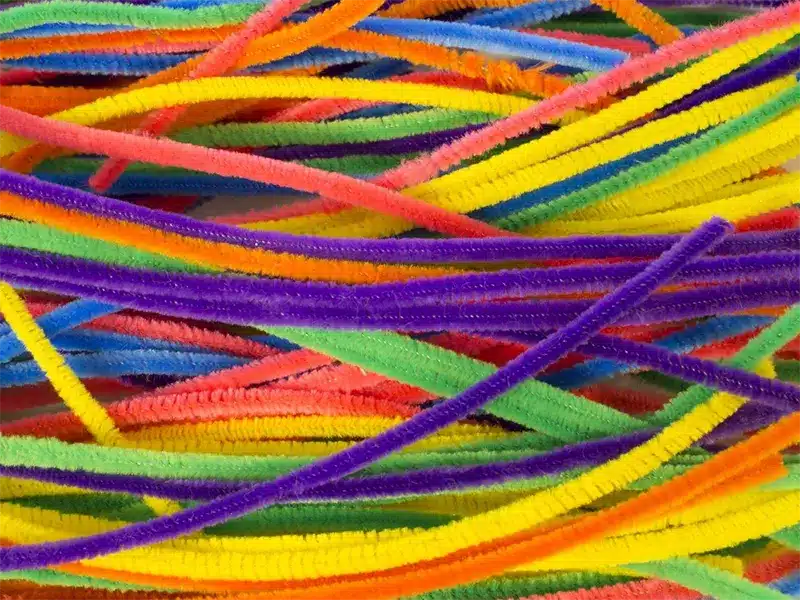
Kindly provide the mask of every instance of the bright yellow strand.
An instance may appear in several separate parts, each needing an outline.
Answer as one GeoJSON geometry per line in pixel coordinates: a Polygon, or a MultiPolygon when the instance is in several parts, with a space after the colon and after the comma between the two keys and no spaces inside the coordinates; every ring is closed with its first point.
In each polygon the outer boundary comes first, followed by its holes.
{"type": "Polygon", "coordinates": [[[27,349],[69,409],[75,414],[98,442],[105,445],[123,445],[124,438],[103,406],[92,397],[81,381],[67,365],[28,311],[24,302],[12,287],[4,282],[0,282],[0,309],[12,331],[27,349]]]}
{"type": "MultiPolygon", "coordinates": [[[[498,203],[557,182],[652,146],[671,141],[736,118],[767,101],[777,93],[794,85],[794,77],[788,77],[760,87],[733,94],[661,120],[655,121],[625,133],[489,181],[456,190],[446,195],[431,195],[424,198],[432,204],[460,213],[466,213],[498,203]]],[[[329,225],[321,231],[322,235],[349,237],[378,237],[400,233],[410,228],[411,224],[405,220],[387,217],[357,209],[351,209],[328,218],[329,225]]],[[[786,115],[755,134],[760,144],[738,145],[735,149],[748,148],[743,153],[743,159],[772,142],[776,145],[797,138],[796,128],[786,126],[796,124],[796,115],[786,115]]],[[[309,233],[312,226],[317,234],[325,221],[317,215],[281,221],[251,224],[247,228],[260,228],[295,233],[309,233]]],[[[701,161],[700,170],[706,164],[701,161]]]]}
{"type": "Polygon", "coordinates": [[[645,90],[575,124],[561,129],[476,164],[409,189],[410,194],[419,197],[428,197],[470,187],[478,183],[491,180],[557,155],[608,134],[626,124],[631,123],[655,110],[683,97],[702,86],[723,76],[791,38],[800,32],[800,24],[764,34],[739,43],[702,60],[683,71],[651,86],[645,90]]]}
{"type": "Polygon", "coordinates": [[[773,186],[738,197],[724,199],[659,213],[647,214],[621,219],[582,221],[575,220],[546,222],[524,230],[527,234],[544,237],[589,234],[598,235],[612,233],[679,233],[689,231],[713,216],[722,216],[728,220],[735,221],[790,206],[797,202],[797,191],[800,180],[800,173],[777,176],[773,186]]]}
{"type": "MultiPolygon", "coordinates": [[[[12,287],[4,282],[0,282],[0,309],[9,326],[33,357],[66,405],[78,418],[92,435],[100,444],[109,445],[126,446],[127,442],[106,410],[89,392],[78,377],[66,364],[61,356],[45,335],[28,310],[24,302],[12,287]]],[[[180,509],[177,504],[156,498],[144,498],[149,506],[159,514],[174,512],[180,509]]]]}
{"type": "MultiPolygon", "coordinates": [[[[121,117],[143,113],[162,108],[220,100],[234,100],[268,98],[343,98],[371,101],[396,102],[450,109],[481,112],[498,115],[510,115],[536,104],[533,100],[511,95],[415,83],[277,76],[261,77],[241,77],[209,78],[158,85],[122,93],[53,114],[47,118],[83,125],[93,125],[121,117]]],[[[9,134],[0,134],[0,156],[6,156],[30,146],[31,142],[9,134]]]]}
{"type": "Polygon", "coordinates": [[[588,220],[593,219],[601,220],[613,217],[618,218],[667,210],[686,203],[693,199],[711,200],[710,195],[720,187],[744,179],[769,167],[777,166],[800,152],[800,131],[795,127],[800,117],[800,111],[795,110],[758,130],[745,135],[675,170],[665,174],[649,184],[614,196],[596,205],[564,215],[564,219],[588,220]]]}
{"type": "MultiPolygon", "coordinates": [[[[111,568],[177,576],[186,575],[186,569],[192,569],[192,577],[202,576],[224,579],[291,579],[373,571],[433,558],[534,527],[587,504],[626,485],[652,471],[688,446],[734,412],[743,403],[742,399],[722,393],[716,395],[707,403],[696,408],[683,418],[664,429],[661,433],[622,457],[592,470],[566,483],[480,515],[465,518],[452,524],[385,541],[360,545],[349,550],[349,560],[344,564],[328,549],[314,546],[298,558],[291,552],[247,555],[233,561],[216,557],[212,562],[206,554],[193,555],[191,561],[182,562],[162,549],[149,548],[121,553],[91,563],[111,568]]],[[[6,527],[18,531],[19,541],[25,541],[30,532],[19,527],[6,527]]],[[[10,519],[10,515],[3,511],[1,518],[10,519]]]]}

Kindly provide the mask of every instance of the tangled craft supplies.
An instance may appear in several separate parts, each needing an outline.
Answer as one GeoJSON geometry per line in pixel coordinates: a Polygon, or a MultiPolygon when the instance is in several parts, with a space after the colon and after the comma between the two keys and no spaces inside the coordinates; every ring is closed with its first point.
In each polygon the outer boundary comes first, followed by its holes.
{"type": "Polygon", "coordinates": [[[0,599],[350,599],[489,600],[779,600],[800,596],[800,333],[800,2],[780,0],[60,0],[0,2],[0,599]]]}

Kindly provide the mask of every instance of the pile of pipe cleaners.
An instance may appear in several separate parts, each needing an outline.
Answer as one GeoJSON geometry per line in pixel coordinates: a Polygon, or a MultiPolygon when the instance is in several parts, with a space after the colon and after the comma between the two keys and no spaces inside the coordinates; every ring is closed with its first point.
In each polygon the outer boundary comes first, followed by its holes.
{"type": "Polygon", "coordinates": [[[800,0],[1,0],[0,22],[0,600],[701,600],[784,600],[800,597],[800,35],[800,0]]]}

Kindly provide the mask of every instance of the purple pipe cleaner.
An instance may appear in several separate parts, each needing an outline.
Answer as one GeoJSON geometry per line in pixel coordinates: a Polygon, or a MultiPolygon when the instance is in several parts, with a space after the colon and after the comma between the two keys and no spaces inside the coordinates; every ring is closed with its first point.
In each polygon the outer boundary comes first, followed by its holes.
{"type": "Polygon", "coordinates": [[[137,523],[98,535],[61,541],[0,549],[0,569],[7,571],[72,562],[174,538],[242,515],[285,498],[295,497],[307,489],[340,479],[457,421],[545,368],[638,305],[686,264],[706,251],[733,228],[723,219],[712,219],[673,247],[641,273],[592,305],[571,322],[485,379],[449,400],[442,402],[380,434],[267,483],[259,484],[196,507],[146,522],[137,523]]]}
{"type": "MultiPolygon", "coordinates": [[[[504,238],[484,239],[397,239],[375,240],[300,236],[275,232],[247,231],[234,226],[198,221],[187,216],[160,211],[42,181],[32,177],[0,169],[0,190],[94,215],[125,220],[197,238],[312,257],[402,263],[430,263],[473,261],[502,261],[527,259],[560,258],[651,257],[664,253],[682,237],[677,235],[643,236],[583,236],[549,239],[504,238]]],[[[776,232],[736,234],[716,247],[717,253],[736,254],[781,250],[796,250],[800,243],[800,229],[776,232]]]]}
{"type": "Polygon", "coordinates": [[[739,436],[748,431],[754,431],[772,424],[784,416],[786,412],[761,404],[745,404],[731,417],[722,423],[713,431],[700,440],[699,444],[709,444],[739,436]]]}
{"type": "MultiPolygon", "coordinates": [[[[564,326],[591,305],[592,300],[550,300],[483,303],[371,307],[368,302],[353,306],[330,306],[298,305],[290,299],[268,299],[263,303],[230,299],[223,304],[216,299],[175,297],[156,290],[140,293],[62,281],[55,274],[37,275],[26,274],[18,275],[12,267],[2,264],[0,270],[6,280],[20,287],[94,299],[125,307],[175,316],[210,320],[243,325],[321,327],[336,329],[398,329],[414,332],[424,332],[444,330],[490,331],[540,331],[564,326]]],[[[643,325],[690,319],[751,309],[790,304],[800,300],[800,281],[793,277],[775,282],[741,283],[658,294],[619,321],[619,325],[643,325]]]]}
{"type": "MultiPolygon", "coordinates": [[[[650,368],[691,381],[747,397],[753,400],[764,403],[786,413],[800,408],[800,390],[790,384],[775,380],[765,379],[751,373],[720,365],[713,362],[681,355],[653,345],[643,344],[602,335],[598,335],[581,347],[582,350],[597,356],[650,368]]],[[[525,343],[536,343],[544,338],[544,334],[512,332],[499,334],[504,338],[525,343]]],[[[663,313],[664,309],[656,307],[654,312],[663,313]]],[[[582,301],[584,305],[590,306],[592,301],[582,301]]],[[[653,298],[641,304],[653,303],[653,298]]],[[[11,277],[12,283],[17,278],[11,277]]],[[[692,292],[680,292],[684,294],[692,292]]]]}
{"type": "MultiPolygon", "coordinates": [[[[616,457],[649,439],[652,435],[652,431],[643,431],[617,437],[571,445],[548,453],[511,461],[501,461],[475,466],[433,468],[406,473],[371,476],[341,480],[306,490],[292,499],[298,501],[338,501],[432,493],[499,484],[509,481],[555,474],[580,467],[592,466],[616,457]]],[[[172,499],[206,501],[251,487],[253,483],[248,481],[170,480],[137,476],[101,474],[84,471],[72,471],[31,467],[0,466],[0,475],[30,479],[80,487],[100,491],[150,495],[172,499]]]]}
{"type": "MultiPolygon", "coordinates": [[[[772,409],[771,413],[787,414],[800,409],[800,388],[792,384],[759,376],[755,374],[711,361],[676,353],[655,345],[638,342],[601,334],[597,334],[579,347],[580,351],[596,356],[648,368],[695,383],[742,396],[763,404],[772,409]]],[[[502,336],[512,341],[533,344],[542,339],[541,335],[520,333],[502,336]]]]}
{"type": "MultiPolygon", "coordinates": [[[[21,275],[35,275],[47,272],[47,277],[55,280],[148,294],[160,294],[169,287],[171,296],[202,299],[214,297],[227,301],[231,297],[259,302],[289,300],[295,303],[335,308],[343,304],[360,304],[369,301],[373,307],[388,305],[393,307],[417,304],[519,297],[554,293],[595,292],[611,289],[645,269],[647,264],[643,262],[514,270],[472,274],[462,274],[394,283],[347,285],[323,282],[300,282],[276,279],[261,279],[232,275],[206,275],[170,273],[120,266],[110,266],[101,262],[65,257],[55,254],[0,247],[0,270],[21,275]]],[[[790,277],[800,270],[800,253],[777,252],[735,257],[703,258],[685,267],[674,279],[675,283],[766,281],[790,277]]]]}

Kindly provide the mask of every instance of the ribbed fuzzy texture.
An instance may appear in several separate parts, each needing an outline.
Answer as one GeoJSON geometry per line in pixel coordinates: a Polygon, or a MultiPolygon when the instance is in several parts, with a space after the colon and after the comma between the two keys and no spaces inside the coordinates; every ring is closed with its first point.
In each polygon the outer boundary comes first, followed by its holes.
{"type": "Polygon", "coordinates": [[[0,7],[0,378],[3,412],[0,427],[0,578],[3,598],[262,600],[617,600],[654,598],[784,600],[800,590],[800,387],[800,211],[797,207],[799,2],[752,0],[380,0],[58,0],[41,4],[12,2],[0,7]]]}

